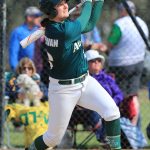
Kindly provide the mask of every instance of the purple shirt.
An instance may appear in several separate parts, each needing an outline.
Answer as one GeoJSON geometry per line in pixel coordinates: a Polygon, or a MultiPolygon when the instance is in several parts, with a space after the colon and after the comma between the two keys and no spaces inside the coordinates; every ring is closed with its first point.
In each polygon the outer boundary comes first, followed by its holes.
{"type": "Polygon", "coordinates": [[[121,104],[120,103],[123,99],[123,94],[113,78],[107,74],[106,74],[104,70],[103,70],[99,72],[100,73],[96,75],[92,75],[102,86],[110,95],[114,100],[117,105],[121,104]]]}

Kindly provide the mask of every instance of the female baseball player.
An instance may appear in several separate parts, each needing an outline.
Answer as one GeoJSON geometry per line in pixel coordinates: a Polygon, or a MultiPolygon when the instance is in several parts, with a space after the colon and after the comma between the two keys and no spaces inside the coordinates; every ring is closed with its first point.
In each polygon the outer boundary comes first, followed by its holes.
{"type": "Polygon", "coordinates": [[[64,134],[69,122],[73,109],[77,105],[93,110],[99,113],[104,119],[106,123],[106,129],[108,142],[111,148],[116,149],[121,149],[120,142],[120,120],[119,122],[120,115],[119,111],[116,105],[113,100],[110,96],[102,87],[96,80],[88,75],[88,67],[87,62],[81,42],[81,33],[87,32],[92,30],[96,23],[99,18],[102,8],[104,0],[95,0],[92,7],[92,0],[82,0],[83,5],[82,12],[80,16],[76,20],[72,21],[67,19],[69,15],[68,10],[68,5],[66,0],[40,0],[40,6],[41,10],[49,17],[45,25],[45,49],[47,50],[48,60],[50,66],[48,71],[50,83],[49,84],[49,95],[50,99],[49,103],[51,107],[51,113],[49,119],[48,130],[34,141],[29,148],[29,150],[44,150],[48,148],[48,147],[52,148],[59,144],[64,134]]]}

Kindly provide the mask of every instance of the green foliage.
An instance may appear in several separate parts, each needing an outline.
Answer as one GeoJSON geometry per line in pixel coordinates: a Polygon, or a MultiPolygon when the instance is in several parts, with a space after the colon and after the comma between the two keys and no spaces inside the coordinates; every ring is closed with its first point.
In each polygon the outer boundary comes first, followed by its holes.
{"type": "Polygon", "coordinates": [[[19,25],[23,22],[24,22],[24,13],[26,8],[30,6],[38,6],[38,1],[36,0],[28,0],[24,1],[20,0],[8,0],[7,3],[7,25],[8,33],[15,27],[19,25]]]}

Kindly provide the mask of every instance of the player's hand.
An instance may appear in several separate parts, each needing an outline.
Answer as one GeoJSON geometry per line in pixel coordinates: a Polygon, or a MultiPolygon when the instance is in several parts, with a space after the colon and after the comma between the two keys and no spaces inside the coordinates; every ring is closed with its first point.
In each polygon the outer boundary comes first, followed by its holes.
{"type": "Polygon", "coordinates": [[[41,92],[38,92],[37,96],[41,99],[43,96],[43,92],[39,91],[41,92]]]}
{"type": "Polygon", "coordinates": [[[46,27],[49,21],[49,18],[45,18],[40,22],[42,23],[40,23],[43,28],[46,27]]]}
{"type": "Polygon", "coordinates": [[[93,43],[91,47],[91,49],[95,49],[102,52],[106,52],[108,48],[107,47],[105,44],[101,43],[93,43]]]}
{"type": "Polygon", "coordinates": [[[92,2],[98,2],[99,1],[104,2],[104,0],[92,0],[92,2]]]}
{"type": "Polygon", "coordinates": [[[103,52],[106,52],[108,48],[107,47],[105,44],[101,43],[99,43],[99,50],[103,52]]]}
{"type": "Polygon", "coordinates": [[[81,0],[81,2],[82,4],[89,1],[90,2],[92,2],[92,0],[81,0]]]}
{"type": "Polygon", "coordinates": [[[25,93],[21,92],[19,93],[18,94],[18,99],[21,100],[25,99],[26,95],[25,97],[25,93]]]}

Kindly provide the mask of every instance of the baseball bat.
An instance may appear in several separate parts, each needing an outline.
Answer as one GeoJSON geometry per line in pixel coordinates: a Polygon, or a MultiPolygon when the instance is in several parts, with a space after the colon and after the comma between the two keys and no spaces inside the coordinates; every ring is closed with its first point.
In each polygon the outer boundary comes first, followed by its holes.
{"type": "MultiPolygon", "coordinates": [[[[41,37],[45,35],[45,29],[43,28],[41,28],[37,30],[31,34],[21,41],[20,42],[20,46],[21,44],[22,48],[25,48],[29,45],[34,42],[41,37]]],[[[78,5],[72,8],[69,12],[69,14],[70,14],[79,8],[83,5],[83,3],[79,3],[78,5]]]]}
{"type": "Polygon", "coordinates": [[[122,2],[126,10],[134,23],[140,34],[144,41],[146,45],[148,50],[150,51],[150,45],[147,38],[146,37],[146,36],[141,27],[137,21],[136,18],[132,13],[129,6],[128,7],[128,2],[127,4],[126,0],[122,0],[122,2]]]}

